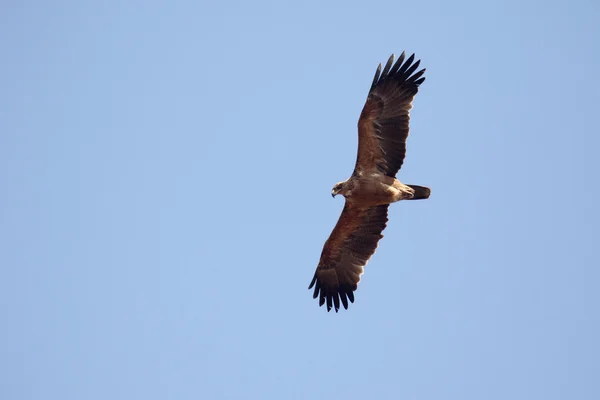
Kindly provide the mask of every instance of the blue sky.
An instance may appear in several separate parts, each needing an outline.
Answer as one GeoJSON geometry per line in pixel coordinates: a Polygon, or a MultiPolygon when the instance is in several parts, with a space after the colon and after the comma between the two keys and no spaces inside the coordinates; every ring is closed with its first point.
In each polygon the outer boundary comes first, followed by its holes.
{"type": "Polygon", "coordinates": [[[600,5],[591,1],[459,2],[258,2],[4,1],[0,15],[0,187],[0,397],[4,399],[359,399],[600,399],[598,212],[600,69],[600,5]],[[344,206],[342,198],[330,199],[331,186],[351,174],[356,155],[356,123],[377,64],[404,50],[417,53],[428,73],[413,108],[407,158],[399,177],[403,182],[431,186],[431,200],[392,205],[385,235],[360,284],[354,305],[338,314],[324,312],[307,289],[324,243],[344,206]]]}

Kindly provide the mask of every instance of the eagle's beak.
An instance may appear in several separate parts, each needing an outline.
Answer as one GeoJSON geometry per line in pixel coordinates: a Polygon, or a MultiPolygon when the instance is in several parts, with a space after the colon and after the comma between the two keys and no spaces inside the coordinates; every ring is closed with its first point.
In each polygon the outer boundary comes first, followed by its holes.
{"type": "Polygon", "coordinates": [[[336,198],[335,197],[337,193],[334,191],[331,192],[332,198],[336,198]]]}

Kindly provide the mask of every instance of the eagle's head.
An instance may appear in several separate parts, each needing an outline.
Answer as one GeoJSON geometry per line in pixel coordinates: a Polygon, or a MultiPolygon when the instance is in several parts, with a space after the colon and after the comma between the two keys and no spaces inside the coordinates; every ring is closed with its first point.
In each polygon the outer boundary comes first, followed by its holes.
{"type": "Polygon", "coordinates": [[[334,197],[339,194],[345,195],[344,187],[345,181],[343,182],[339,182],[335,184],[331,192],[332,197],[334,197]]]}

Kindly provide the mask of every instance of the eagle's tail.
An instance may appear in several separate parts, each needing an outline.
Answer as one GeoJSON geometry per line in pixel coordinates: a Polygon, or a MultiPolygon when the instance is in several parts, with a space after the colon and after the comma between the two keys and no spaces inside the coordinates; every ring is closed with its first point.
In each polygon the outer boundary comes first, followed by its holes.
{"type": "Polygon", "coordinates": [[[428,199],[430,196],[431,190],[427,187],[420,186],[414,185],[406,185],[408,186],[414,190],[414,196],[406,200],[413,200],[428,199]]]}

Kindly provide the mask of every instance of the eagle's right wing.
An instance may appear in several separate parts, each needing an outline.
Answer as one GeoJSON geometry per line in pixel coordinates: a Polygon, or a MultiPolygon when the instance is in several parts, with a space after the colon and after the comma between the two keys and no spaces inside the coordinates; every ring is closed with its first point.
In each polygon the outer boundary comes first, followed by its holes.
{"type": "Polygon", "coordinates": [[[340,307],[340,299],[344,308],[348,309],[348,299],[354,303],[354,292],[364,271],[364,267],[377,248],[379,240],[384,236],[380,233],[386,228],[388,205],[384,205],[369,207],[361,207],[346,201],[343,211],[336,225],[324,246],[318,266],[308,289],[315,287],[313,298],[319,297],[319,305],[322,306],[326,301],[328,312],[334,305],[336,313],[340,307]]]}

